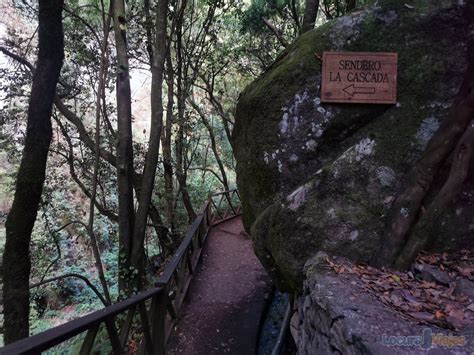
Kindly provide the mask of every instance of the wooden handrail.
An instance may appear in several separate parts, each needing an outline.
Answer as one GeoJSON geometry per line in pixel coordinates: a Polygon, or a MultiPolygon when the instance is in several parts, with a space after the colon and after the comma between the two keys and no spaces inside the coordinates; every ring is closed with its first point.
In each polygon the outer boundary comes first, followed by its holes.
{"type": "Polygon", "coordinates": [[[167,342],[177,321],[194,272],[199,262],[204,244],[206,240],[210,227],[236,216],[240,214],[240,197],[237,190],[228,190],[211,195],[201,208],[197,216],[187,231],[182,242],[165,268],[154,288],[138,293],[125,300],[30,337],[18,341],[0,349],[0,354],[38,354],[72,338],[77,335],[87,331],[81,347],[81,354],[88,354],[92,350],[99,327],[104,324],[108,332],[114,354],[121,354],[126,345],[130,326],[137,310],[144,336],[140,345],[140,353],[164,355],[167,342]],[[127,320],[120,333],[116,328],[116,315],[127,313],[127,320]],[[227,206],[223,214],[218,210],[223,204],[227,206]],[[217,207],[213,201],[213,198],[221,198],[217,207]],[[151,304],[147,310],[146,302],[150,300],[151,304]]]}
{"type": "Polygon", "coordinates": [[[188,249],[194,235],[203,221],[204,217],[201,213],[196,218],[191,226],[186,233],[184,238],[171,260],[169,262],[163,273],[159,279],[159,282],[166,284],[168,284],[170,280],[178,265],[183,258],[185,254],[187,249],[188,249]]]}
{"type": "Polygon", "coordinates": [[[24,354],[37,353],[48,349],[87,330],[104,322],[140,302],[151,298],[163,292],[164,288],[161,285],[157,287],[132,296],[126,300],[120,302],[104,308],[87,315],[63,324],[38,334],[32,336],[11,344],[0,349],[0,354],[24,354]]]}

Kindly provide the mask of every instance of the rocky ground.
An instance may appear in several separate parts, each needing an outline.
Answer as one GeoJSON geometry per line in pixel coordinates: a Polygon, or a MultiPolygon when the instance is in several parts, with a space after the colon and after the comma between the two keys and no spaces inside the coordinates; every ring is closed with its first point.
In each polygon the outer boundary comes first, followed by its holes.
{"type": "Polygon", "coordinates": [[[363,264],[355,264],[344,258],[330,258],[321,253],[306,264],[306,278],[303,295],[298,302],[298,313],[294,321],[300,326],[296,335],[300,354],[326,353],[331,354],[412,354],[425,353],[428,349],[430,354],[474,354],[474,252],[464,250],[455,254],[439,254],[421,255],[410,271],[403,273],[391,270],[379,270],[363,264]]]}
{"type": "Polygon", "coordinates": [[[338,274],[350,273],[356,275],[358,279],[354,283],[360,289],[373,295],[385,305],[398,313],[401,317],[425,324],[437,326],[446,329],[459,331],[474,324],[474,253],[467,250],[454,254],[435,254],[419,256],[412,269],[406,273],[389,270],[380,270],[364,265],[356,265],[336,259],[327,259],[328,265],[338,274]]]}

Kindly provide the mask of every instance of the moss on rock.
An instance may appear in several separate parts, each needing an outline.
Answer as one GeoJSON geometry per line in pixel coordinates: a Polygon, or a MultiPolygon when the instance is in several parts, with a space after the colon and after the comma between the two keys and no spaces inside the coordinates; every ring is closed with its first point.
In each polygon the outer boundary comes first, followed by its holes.
{"type": "MultiPolygon", "coordinates": [[[[319,251],[342,255],[358,261],[368,261],[378,244],[391,203],[407,170],[420,156],[429,137],[445,117],[460,84],[466,65],[464,58],[466,25],[457,1],[420,0],[409,2],[382,0],[376,6],[332,21],[299,37],[262,76],[246,88],[238,102],[233,137],[237,168],[237,182],[242,196],[244,223],[251,232],[259,258],[283,288],[296,289],[302,284],[302,268],[306,260],[319,251]],[[365,51],[393,51],[399,54],[397,105],[322,104],[320,100],[321,66],[315,55],[330,50],[365,51]],[[414,8],[405,7],[405,3],[412,4],[414,8]]],[[[457,217],[455,212],[447,218],[469,218],[474,216],[465,205],[474,202],[469,199],[456,207],[462,211],[457,217]]],[[[453,232],[453,222],[449,228],[440,226],[440,237],[453,232]]],[[[463,235],[465,225],[457,224],[456,234],[463,235]]]]}

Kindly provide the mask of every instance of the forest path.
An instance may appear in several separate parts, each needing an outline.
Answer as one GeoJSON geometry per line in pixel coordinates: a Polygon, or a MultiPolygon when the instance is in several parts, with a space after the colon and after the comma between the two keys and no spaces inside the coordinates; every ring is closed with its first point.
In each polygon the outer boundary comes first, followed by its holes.
{"type": "Polygon", "coordinates": [[[250,237],[245,233],[240,216],[211,228],[203,252],[202,261],[196,271],[181,313],[181,317],[170,339],[167,354],[191,354],[195,355],[222,354],[250,355],[256,353],[260,321],[265,305],[265,296],[271,289],[269,276],[261,265],[254,253],[250,237]]]}

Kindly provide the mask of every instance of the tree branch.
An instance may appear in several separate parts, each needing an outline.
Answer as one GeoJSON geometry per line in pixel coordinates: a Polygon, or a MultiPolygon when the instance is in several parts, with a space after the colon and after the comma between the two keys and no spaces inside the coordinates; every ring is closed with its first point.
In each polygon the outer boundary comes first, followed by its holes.
{"type": "Polygon", "coordinates": [[[284,39],[282,31],[272,24],[270,20],[264,17],[262,19],[264,23],[274,34],[282,46],[286,48],[288,46],[288,42],[284,39]]]}
{"type": "Polygon", "coordinates": [[[30,289],[38,287],[48,283],[56,281],[67,278],[78,278],[85,282],[88,287],[91,288],[106,308],[108,306],[107,302],[96,287],[93,285],[89,279],[82,275],[74,273],[68,273],[62,275],[47,279],[41,281],[37,283],[30,285],[29,288],[30,289]]]}

